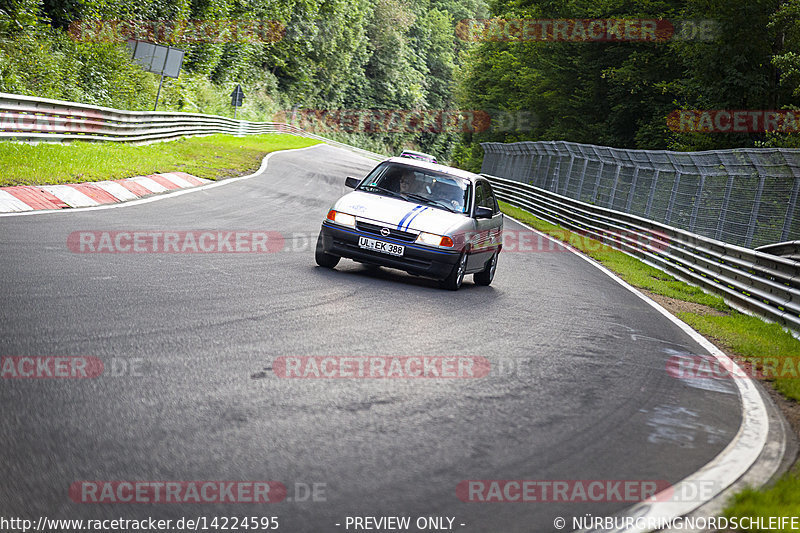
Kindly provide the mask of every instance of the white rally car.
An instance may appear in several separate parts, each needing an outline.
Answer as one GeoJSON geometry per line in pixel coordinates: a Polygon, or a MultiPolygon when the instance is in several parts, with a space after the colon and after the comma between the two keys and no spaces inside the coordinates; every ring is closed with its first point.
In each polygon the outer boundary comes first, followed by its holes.
{"type": "Polygon", "coordinates": [[[362,181],[348,176],[346,185],[355,189],[335,202],[323,222],[317,243],[315,256],[317,265],[333,269],[343,256],[363,263],[396,268],[414,274],[438,279],[443,287],[452,290],[459,289],[466,274],[474,274],[474,283],[488,286],[493,279],[502,245],[503,218],[490,183],[483,177],[461,170],[437,164],[403,158],[391,158],[377,165],[362,181]]]}

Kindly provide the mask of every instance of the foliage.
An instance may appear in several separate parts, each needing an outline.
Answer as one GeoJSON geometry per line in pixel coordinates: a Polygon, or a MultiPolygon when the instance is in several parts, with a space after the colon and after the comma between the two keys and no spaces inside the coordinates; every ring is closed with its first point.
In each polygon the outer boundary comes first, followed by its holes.
{"type": "Polygon", "coordinates": [[[389,149],[418,148],[471,169],[480,168],[482,141],[563,140],[630,148],[697,150],[746,146],[799,146],[797,134],[674,132],[668,128],[667,115],[678,109],[796,109],[800,105],[800,0],[640,0],[493,0],[488,4],[483,0],[143,0],[5,0],[0,6],[0,90],[129,109],[152,109],[159,80],[130,62],[124,44],[71,39],[69,30],[75,23],[122,20],[179,21],[270,21],[285,31],[270,38],[225,39],[211,31],[206,42],[182,42],[177,33],[159,35],[160,41],[187,50],[181,78],[164,80],[161,109],[233,115],[228,96],[237,82],[242,84],[247,96],[238,116],[256,121],[287,117],[295,109],[479,110],[493,115],[536,117],[533,121],[494,122],[488,130],[462,134],[415,131],[351,135],[352,139],[389,149]],[[642,19],[668,21],[676,28],[671,40],[655,42],[587,42],[496,40],[476,43],[455,31],[463,20],[490,16],[508,19],[642,19]]]}
{"type": "Polygon", "coordinates": [[[643,2],[570,0],[498,0],[492,3],[492,16],[504,18],[547,18],[654,19],[674,22],[675,33],[670,40],[662,42],[626,42],[484,41],[474,48],[462,66],[462,82],[457,91],[459,106],[485,109],[530,110],[537,118],[537,125],[528,131],[487,132],[465,137],[455,152],[457,164],[475,168],[475,145],[485,141],[562,140],[628,148],[652,149],[699,150],[756,146],[798,146],[797,134],[675,132],[668,129],[667,116],[676,109],[765,110],[800,107],[800,0],[736,0],[724,2],[703,0],[648,0],[643,2]]]}
{"type": "Polygon", "coordinates": [[[156,88],[152,77],[130,62],[125,46],[108,43],[92,45],[71,40],[63,32],[44,26],[20,33],[2,42],[0,49],[0,91],[4,92],[58,99],[129,109],[144,109],[153,104],[156,88]]]}
{"type": "MultiPolygon", "coordinates": [[[[178,31],[153,35],[140,28],[137,37],[183,48],[186,53],[180,78],[164,78],[158,109],[233,115],[228,94],[240,82],[247,96],[237,116],[251,120],[272,120],[287,116],[294,109],[454,109],[454,74],[468,44],[456,38],[452,28],[459,19],[487,15],[484,0],[143,0],[6,0],[0,9],[0,91],[81,102],[125,109],[152,109],[160,79],[132,63],[123,42],[100,42],[76,37],[75,24],[108,24],[117,21],[155,21],[174,24],[189,21],[237,21],[242,24],[268,22],[285,31],[273,35],[231,39],[221,38],[218,31],[201,34],[205,39],[182,41],[178,31]]],[[[376,135],[335,133],[391,152],[410,146],[446,158],[459,136],[411,131],[376,135]]]]}

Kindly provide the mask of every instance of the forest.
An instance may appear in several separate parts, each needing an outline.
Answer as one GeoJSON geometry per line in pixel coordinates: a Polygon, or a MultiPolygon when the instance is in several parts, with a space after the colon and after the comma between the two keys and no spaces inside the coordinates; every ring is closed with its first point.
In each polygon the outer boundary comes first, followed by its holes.
{"type": "Polygon", "coordinates": [[[690,151],[749,146],[798,147],[796,127],[717,129],[731,122],[731,111],[766,112],[796,110],[800,101],[800,0],[646,0],[638,2],[615,0],[185,0],[1,0],[0,5],[0,91],[134,110],[152,110],[160,79],[133,62],[125,39],[131,37],[177,47],[186,51],[180,78],[165,78],[158,108],[233,116],[229,94],[240,83],[247,95],[238,117],[255,121],[292,120],[319,133],[366,148],[391,153],[405,147],[425,151],[465,168],[478,169],[482,158],[481,141],[562,140],[626,148],[690,151]],[[686,129],[682,112],[711,111],[705,126],[686,129]]]}

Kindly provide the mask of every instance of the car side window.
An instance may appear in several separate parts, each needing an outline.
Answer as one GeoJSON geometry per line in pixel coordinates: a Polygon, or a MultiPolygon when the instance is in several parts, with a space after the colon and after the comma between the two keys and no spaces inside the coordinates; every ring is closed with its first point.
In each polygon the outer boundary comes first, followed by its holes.
{"type": "Polygon", "coordinates": [[[495,214],[496,206],[495,200],[490,187],[487,182],[482,181],[477,184],[478,195],[477,198],[476,206],[485,207],[491,209],[495,214]]]}
{"type": "Polygon", "coordinates": [[[476,199],[475,204],[476,208],[484,205],[485,199],[484,194],[483,183],[479,181],[476,185],[476,199]]]}
{"type": "Polygon", "coordinates": [[[482,182],[484,189],[484,203],[480,204],[485,207],[491,208],[495,215],[499,210],[499,206],[497,203],[496,198],[492,190],[491,185],[487,182],[482,182]]]}

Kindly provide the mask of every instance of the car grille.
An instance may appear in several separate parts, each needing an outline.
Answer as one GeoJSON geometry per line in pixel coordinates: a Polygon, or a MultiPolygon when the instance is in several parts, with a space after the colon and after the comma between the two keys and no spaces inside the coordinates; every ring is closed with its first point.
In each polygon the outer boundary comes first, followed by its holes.
{"type": "Polygon", "coordinates": [[[385,237],[381,234],[381,228],[385,228],[389,230],[389,234],[385,236],[387,238],[392,238],[406,242],[413,242],[417,239],[417,234],[398,230],[387,226],[382,226],[359,221],[357,223],[357,229],[363,232],[379,237],[385,237]]]}

